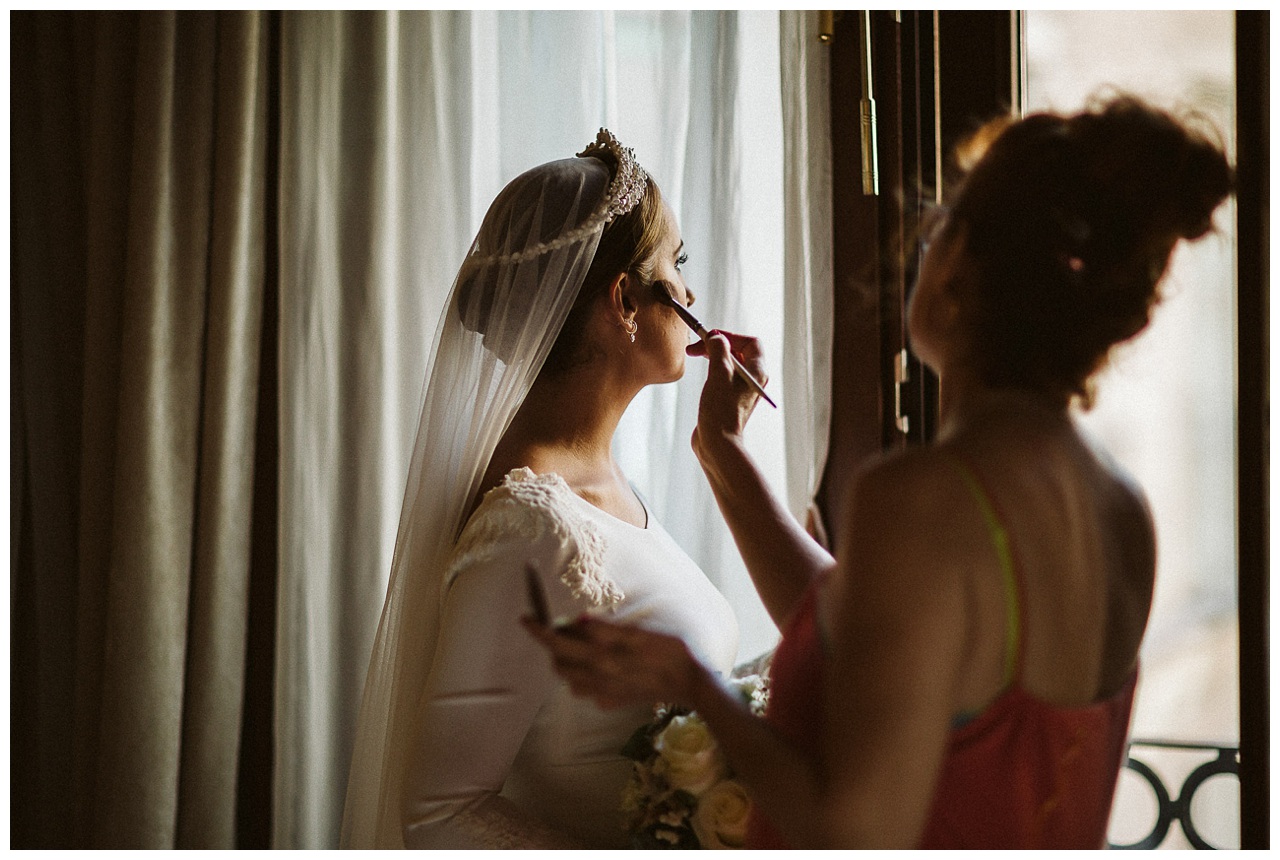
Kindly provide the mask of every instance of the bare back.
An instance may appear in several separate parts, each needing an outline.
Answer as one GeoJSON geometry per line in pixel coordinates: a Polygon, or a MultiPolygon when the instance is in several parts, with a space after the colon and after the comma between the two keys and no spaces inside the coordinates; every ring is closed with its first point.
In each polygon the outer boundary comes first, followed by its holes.
{"type": "MultiPolygon", "coordinates": [[[[959,458],[974,472],[1007,533],[1022,590],[1024,620],[1022,682],[1027,691],[1048,702],[1065,705],[1087,704],[1110,695],[1124,684],[1133,669],[1151,605],[1155,557],[1153,525],[1140,491],[1116,470],[1102,462],[1067,421],[1028,424],[1025,418],[996,418],[941,445],[931,456],[959,458]]],[[[956,691],[963,710],[978,709],[1002,689],[1008,597],[988,526],[964,482],[954,479],[954,548],[966,554],[966,591],[973,610],[968,653],[956,691]]]]}

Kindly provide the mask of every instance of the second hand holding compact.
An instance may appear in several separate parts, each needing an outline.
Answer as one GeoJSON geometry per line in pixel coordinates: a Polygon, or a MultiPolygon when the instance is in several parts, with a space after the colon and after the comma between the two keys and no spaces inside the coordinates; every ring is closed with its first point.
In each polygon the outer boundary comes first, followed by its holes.
{"type": "MultiPolygon", "coordinates": [[[[704,343],[710,338],[711,334],[702,324],[675,296],[672,285],[665,281],[659,280],[654,283],[656,295],[660,301],[672,307],[680,318],[693,330],[704,343]]],[[[765,391],[763,386],[730,351],[730,358],[737,374],[747,382],[771,407],[778,408],[776,404],[765,391]]]]}

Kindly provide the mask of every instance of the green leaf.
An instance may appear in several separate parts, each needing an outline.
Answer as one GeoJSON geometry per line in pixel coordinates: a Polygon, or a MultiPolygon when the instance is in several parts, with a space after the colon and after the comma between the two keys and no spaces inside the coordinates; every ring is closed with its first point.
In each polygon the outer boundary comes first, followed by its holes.
{"type": "Polygon", "coordinates": [[[647,724],[636,729],[620,751],[621,755],[631,760],[643,763],[653,756],[655,752],[652,741],[651,726],[647,724]]]}

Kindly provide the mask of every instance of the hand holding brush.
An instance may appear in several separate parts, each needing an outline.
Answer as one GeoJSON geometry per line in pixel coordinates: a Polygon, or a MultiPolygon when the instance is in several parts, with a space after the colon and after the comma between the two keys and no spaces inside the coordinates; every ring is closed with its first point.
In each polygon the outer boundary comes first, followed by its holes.
{"type": "MultiPolygon", "coordinates": [[[[659,301],[672,307],[677,314],[702,341],[706,342],[712,333],[676,298],[673,286],[667,281],[659,280],[654,282],[654,291],[659,301]]],[[[736,374],[747,382],[771,407],[778,408],[776,404],[765,391],[763,386],[747,369],[736,356],[730,352],[730,358],[734,366],[736,374]]]]}

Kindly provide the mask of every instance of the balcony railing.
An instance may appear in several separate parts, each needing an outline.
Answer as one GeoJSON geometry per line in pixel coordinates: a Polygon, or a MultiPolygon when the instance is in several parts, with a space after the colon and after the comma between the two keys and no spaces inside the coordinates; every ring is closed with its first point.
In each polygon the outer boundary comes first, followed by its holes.
{"type": "Polygon", "coordinates": [[[1208,744],[1135,739],[1131,741],[1125,767],[1144,780],[1154,797],[1156,813],[1154,824],[1145,837],[1128,844],[1110,844],[1110,848],[1129,849],[1152,849],[1160,847],[1169,835],[1174,821],[1178,823],[1191,846],[1198,849],[1233,847],[1213,844],[1204,836],[1203,821],[1199,827],[1193,818],[1193,801],[1197,793],[1211,778],[1227,775],[1239,779],[1239,747],[1208,744]],[[1160,751],[1173,751],[1195,755],[1203,760],[1185,776],[1175,796],[1157,771],[1149,762],[1153,753],[1158,755],[1160,751]]]}

